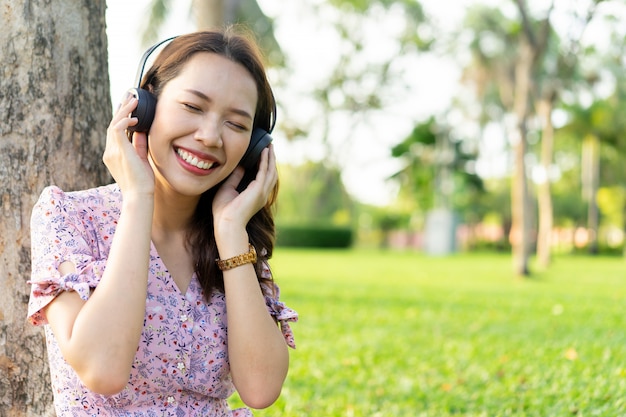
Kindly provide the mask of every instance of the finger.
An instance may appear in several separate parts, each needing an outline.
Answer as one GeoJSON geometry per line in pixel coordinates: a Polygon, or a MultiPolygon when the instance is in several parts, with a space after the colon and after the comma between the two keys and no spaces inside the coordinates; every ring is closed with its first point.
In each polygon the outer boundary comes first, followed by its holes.
{"type": "Polygon", "coordinates": [[[136,99],[131,98],[129,103],[122,105],[120,110],[113,118],[109,126],[109,130],[118,132],[115,136],[120,139],[124,138],[128,140],[132,137],[126,134],[128,128],[137,124],[139,120],[135,117],[131,117],[131,113],[134,109],[137,103],[136,99]]]}
{"type": "Polygon", "coordinates": [[[263,150],[261,161],[262,172],[262,176],[258,178],[264,184],[266,189],[270,189],[274,186],[276,182],[278,177],[276,165],[276,159],[273,147],[271,144],[263,150]]]}
{"type": "Polygon", "coordinates": [[[148,144],[147,137],[146,133],[134,132],[132,134],[132,143],[135,150],[138,155],[143,159],[147,159],[148,151],[148,144]]]}
{"type": "MultiPolygon", "coordinates": [[[[119,124],[119,122],[128,119],[136,119],[130,117],[131,114],[135,109],[139,101],[133,96],[129,95],[119,106],[111,121],[111,126],[115,126],[119,124]]],[[[128,124],[131,126],[134,124],[128,124]]]]}
{"type": "Polygon", "coordinates": [[[120,102],[119,102],[117,107],[116,109],[116,113],[119,111],[123,104],[127,103],[131,95],[130,91],[126,91],[120,102]]]}
{"type": "Polygon", "coordinates": [[[225,181],[224,184],[231,187],[236,188],[243,178],[245,171],[242,167],[238,166],[225,181]]]}

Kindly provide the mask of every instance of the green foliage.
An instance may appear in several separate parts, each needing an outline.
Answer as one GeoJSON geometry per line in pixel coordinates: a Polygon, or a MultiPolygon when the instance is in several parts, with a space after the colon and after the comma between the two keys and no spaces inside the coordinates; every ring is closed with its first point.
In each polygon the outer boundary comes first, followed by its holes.
{"type": "Polygon", "coordinates": [[[341,179],[340,171],[335,168],[329,168],[322,163],[308,162],[299,166],[283,165],[279,166],[280,176],[280,188],[278,200],[277,222],[287,224],[324,224],[349,225],[352,221],[351,215],[353,208],[352,200],[346,191],[341,179]]]}
{"type": "Polygon", "coordinates": [[[563,107],[568,117],[567,123],[556,132],[558,136],[563,137],[574,138],[579,147],[585,137],[596,137],[600,142],[601,153],[600,158],[600,183],[605,186],[622,185],[626,179],[623,168],[623,160],[626,153],[626,122],[623,115],[626,110],[626,78],[624,78],[620,67],[619,77],[615,79],[616,85],[615,92],[606,98],[594,100],[590,105],[582,105],[578,103],[570,104],[564,104],[563,107]]]}
{"type": "Polygon", "coordinates": [[[478,156],[474,153],[466,151],[461,140],[457,140],[450,134],[450,128],[437,122],[434,117],[416,125],[411,133],[401,142],[391,149],[391,156],[403,160],[403,168],[390,178],[400,183],[403,191],[414,198],[419,208],[424,211],[437,206],[449,207],[455,209],[471,205],[483,191],[483,183],[480,177],[469,168],[478,156]],[[444,192],[450,185],[454,190],[452,194],[444,192]],[[450,178],[446,177],[449,172],[450,178]]]}
{"type": "Polygon", "coordinates": [[[344,227],[324,224],[290,225],[280,224],[277,227],[277,246],[282,247],[297,247],[320,248],[347,248],[351,246],[353,242],[353,230],[349,227],[344,227]]]}
{"type": "Polygon", "coordinates": [[[568,188],[560,187],[553,192],[553,202],[554,220],[555,226],[561,226],[584,225],[587,221],[587,203],[584,202],[581,196],[580,188],[568,188]]]}
{"type": "MultiPolygon", "coordinates": [[[[280,249],[276,251],[272,266],[283,300],[300,313],[300,322],[292,324],[298,349],[291,351],[290,371],[280,399],[268,409],[255,411],[255,416],[292,417],[311,416],[352,417],[551,416],[626,416],[626,335],[623,331],[623,300],[626,295],[623,260],[606,258],[558,257],[548,272],[539,273],[535,279],[521,281],[512,277],[510,256],[482,255],[430,258],[413,253],[362,251],[309,251],[280,249]]],[[[235,396],[231,403],[241,404],[235,396]]]]}
{"type": "Polygon", "coordinates": [[[581,139],[587,135],[592,135],[597,137],[604,144],[616,149],[626,152],[626,123],[623,119],[622,115],[626,110],[626,106],[623,101],[618,101],[616,96],[603,100],[597,100],[588,106],[583,106],[579,104],[565,105],[564,110],[569,114],[569,121],[562,129],[566,132],[572,132],[581,139]]]}
{"type": "Polygon", "coordinates": [[[511,222],[510,187],[509,178],[503,179],[491,179],[485,183],[485,193],[481,195],[475,204],[470,207],[464,215],[464,220],[470,223],[474,223],[482,221],[493,222],[493,220],[498,219],[498,224],[502,226],[511,222]]]}
{"type": "Polygon", "coordinates": [[[407,45],[411,45],[415,46],[420,50],[426,50],[432,45],[433,39],[420,36],[418,28],[421,25],[427,25],[428,19],[420,2],[416,0],[331,0],[331,4],[344,13],[359,14],[363,15],[380,13],[380,8],[387,10],[393,7],[402,9],[406,22],[407,30],[405,36],[402,40],[407,45]]]}
{"type": "Polygon", "coordinates": [[[354,239],[352,227],[353,221],[353,204],[342,183],[339,170],[328,167],[321,163],[308,162],[299,166],[283,165],[279,167],[280,175],[280,190],[278,199],[277,224],[277,245],[289,247],[322,247],[343,248],[351,246],[354,239]]]}
{"type": "Polygon", "coordinates": [[[410,227],[411,213],[409,212],[400,210],[396,208],[388,207],[383,208],[379,207],[363,207],[361,210],[362,213],[367,213],[370,217],[372,224],[383,231],[387,231],[397,229],[407,229],[410,227]]]}
{"type": "Polygon", "coordinates": [[[611,187],[603,187],[598,190],[597,199],[597,203],[606,223],[617,227],[621,230],[625,226],[624,213],[624,209],[626,206],[626,189],[622,186],[615,186],[611,187]]]}

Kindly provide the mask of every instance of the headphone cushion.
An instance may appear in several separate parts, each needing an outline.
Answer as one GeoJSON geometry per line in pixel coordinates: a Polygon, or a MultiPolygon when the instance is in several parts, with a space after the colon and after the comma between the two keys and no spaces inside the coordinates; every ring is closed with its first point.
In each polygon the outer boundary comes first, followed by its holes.
{"type": "Polygon", "coordinates": [[[138,101],[136,109],[131,113],[131,117],[135,117],[139,120],[137,124],[128,128],[129,131],[138,132],[148,132],[154,119],[157,99],[150,91],[138,88],[134,88],[129,90],[129,91],[138,101]]]}
{"type": "Polygon", "coordinates": [[[251,140],[247,150],[241,160],[240,164],[247,172],[249,171],[256,172],[258,165],[258,160],[262,152],[273,140],[268,132],[260,128],[255,128],[251,136],[251,140]]]}

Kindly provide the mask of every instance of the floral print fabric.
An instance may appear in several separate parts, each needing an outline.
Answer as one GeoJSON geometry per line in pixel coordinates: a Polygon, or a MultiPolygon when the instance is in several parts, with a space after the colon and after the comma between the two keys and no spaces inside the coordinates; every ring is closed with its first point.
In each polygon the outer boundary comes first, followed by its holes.
{"type": "MultiPolygon", "coordinates": [[[[180,291],[151,244],[145,323],[128,384],[122,392],[112,396],[95,394],[83,386],[73,369],[65,362],[50,327],[46,325],[45,330],[56,409],[58,417],[106,416],[151,417],[178,416],[253,416],[249,409],[230,410],[226,399],[235,391],[231,380],[227,352],[227,323],[225,295],[216,291],[207,304],[195,274],[185,294],[180,291]]],[[[42,193],[33,211],[31,222],[32,244],[32,283],[28,317],[32,324],[47,325],[42,309],[62,291],[75,291],[85,301],[102,277],[121,206],[121,193],[116,184],[88,190],[65,193],[57,187],[48,187],[42,193]],[[76,265],[76,272],[61,276],[57,267],[66,260],[76,265]]],[[[277,319],[289,346],[295,347],[289,321],[297,321],[297,313],[279,301],[279,288],[273,283],[274,288],[264,287],[265,298],[269,313],[277,319]]],[[[272,277],[266,264],[262,274],[272,277]]]]}

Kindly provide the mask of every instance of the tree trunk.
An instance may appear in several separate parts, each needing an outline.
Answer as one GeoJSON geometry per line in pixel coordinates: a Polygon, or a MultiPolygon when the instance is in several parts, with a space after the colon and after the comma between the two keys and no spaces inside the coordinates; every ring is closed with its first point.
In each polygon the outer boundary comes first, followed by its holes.
{"type": "Polygon", "coordinates": [[[0,179],[1,185],[0,208],[0,416],[16,417],[53,415],[50,381],[42,329],[27,324],[26,318],[29,293],[30,257],[29,219],[33,204],[44,186],[55,183],[65,189],[77,189],[105,183],[109,177],[101,160],[105,139],[105,132],[111,116],[105,24],[105,2],[50,1],[11,0],[2,3],[0,50],[0,179]]]}
{"type": "Polygon", "coordinates": [[[515,71],[514,109],[515,119],[513,130],[516,141],[514,151],[514,168],[512,190],[512,239],[513,265],[514,273],[519,276],[525,276],[530,274],[528,265],[530,244],[530,231],[529,200],[525,159],[527,148],[527,122],[529,111],[529,100],[531,85],[531,74],[533,62],[533,52],[527,42],[522,41],[520,45],[520,52],[515,71]]]}
{"type": "Polygon", "coordinates": [[[226,9],[225,0],[193,0],[192,6],[196,19],[196,25],[198,30],[213,29],[224,26],[226,9]]]}
{"type": "Polygon", "coordinates": [[[582,186],[583,197],[588,203],[588,211],[587,228],[589,233],[588,252],[592,254],[598,254],[598,239],[599,211],[596,199],[599,186],[600,162],[600,139],[595,135],[588,135],[583,139],[582,158],[582,186]]]}
{"type": "Polygon", "coordinates": [[[543,129],[541,143],[541,166],[544,172],[545,177],[538,187],[538,211],[539,215],[537,245],[537,255],[538,263],[543,267],[548,267],[551,260],[551,238],[553,226],[553,207],[551,195],[550,179],[549,175],[553,157],[554,131],[551,117],[553,106],[553,97],[543,97],[537,105],[540,119],[542,120],[543,129]]]}

